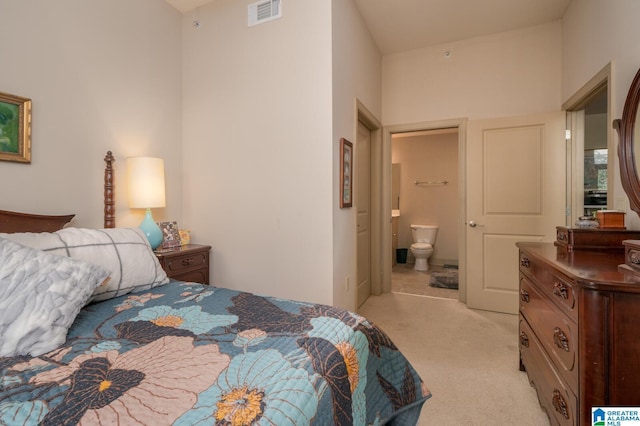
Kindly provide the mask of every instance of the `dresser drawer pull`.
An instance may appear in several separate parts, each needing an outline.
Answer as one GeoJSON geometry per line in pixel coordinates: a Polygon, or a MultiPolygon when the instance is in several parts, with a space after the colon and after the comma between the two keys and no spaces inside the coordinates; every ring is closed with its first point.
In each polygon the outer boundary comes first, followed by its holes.
{"type": "Polygon", "coordinates": [[[194,259],[193,258],[190,258],[182,260],[182,266],[189,266],[193,264],[194,263],[194,259]]]}
{"type": "Polygon", "coordinates": [[[562,414],[565,419],[569,420],[570,418],[567,405],[565,400],[559,390],[555,389],[553,395],[552,403],[555,409],[558,413],[562,414]]]}
{"type": "Polygon", "coordinates": [[[525,332],[521,332],[520,335],[520,341],[521,345],[528,348],[529,346],[529,340],[527,335],[525,332]]]}
{"type": "Polygon", "coordinates": [[[528,291],[521,289],[520,294],[520,298],[522,302],[529,303],[530,301],[530,297],[528,291]]]}
{"type": "Polygon", "coordinates": [[[628,252],[628,262],[634,265],[636,265],[640,264],[640,252],[636,250],[630,249],[628,252]]]}
{"type": "Polygon", "coordinates": [[[530,267],[530,261],[527,257],[523,256],[520,261],[520,265],[523,267],[528,268],[530,267]]]}
{"type": "Polygon", "coordinates": [[[558,327],[554,328],[554,342],[557,347],[564,350],[564,351],[568,352],[570,351],[569,346],[569,341],[565,333],[558,327]]]}
{"type": "Polygon", "coordinates": [[[563,283],[559,281],[556,281],[553,286],[553,294],[566,300],[569,297],[568,292],[567,286],[563,283]]]}
{"type": "Polygon", "coordinates": [[[557,235],[557,240],[560,241],[567,241],[568,239],[568,234],[565,232],[558,232],[557,235]]]}

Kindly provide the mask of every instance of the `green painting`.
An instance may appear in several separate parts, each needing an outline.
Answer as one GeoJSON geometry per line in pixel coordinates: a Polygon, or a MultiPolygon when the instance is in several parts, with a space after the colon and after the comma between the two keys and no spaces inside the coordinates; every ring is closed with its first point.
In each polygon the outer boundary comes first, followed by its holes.
{"type": "Polygon", "coordinates": [[[0,102],[0,152],[18,154],[20,146],[19,145],[20,116],[19,111],[19,105],[12,104],[4,102],[0,102]]]}
{"type": "Polygon", "coordinates": [[[31,163],[31,100],[27,98],[0,92],[0,160],[27,163],[31,163]]]}

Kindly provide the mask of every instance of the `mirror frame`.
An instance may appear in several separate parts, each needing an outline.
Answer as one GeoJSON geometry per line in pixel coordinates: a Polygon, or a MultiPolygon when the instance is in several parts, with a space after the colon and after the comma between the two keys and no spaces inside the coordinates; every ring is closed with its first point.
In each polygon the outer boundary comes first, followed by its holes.
{"type": "Polygon", "coordinates": [[[614,120],[613,127],[617,130],[619,138],[618,153],[620,168],[621,182],[630,202],[630,208],[640,216],[640,180],[635,160],[634,137],[638,108],[640,101],[640,69],[634,79],[629,90],[624,106],[622,118],[614,120]]]}

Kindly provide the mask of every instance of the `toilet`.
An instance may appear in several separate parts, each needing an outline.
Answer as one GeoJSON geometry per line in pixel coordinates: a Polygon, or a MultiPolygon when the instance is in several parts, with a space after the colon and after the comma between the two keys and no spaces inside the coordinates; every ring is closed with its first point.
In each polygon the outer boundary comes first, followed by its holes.
{"type": "Polygon", "coordinates": [[[427,260],[432,254],[434,250],[433,247],[437,236],[438,226],[426,225],[411,225],[411,230],[413,242],[410,248],[411,252],[415,259],[415,264],[414,269],[420,271],[428,271],[429,267],[427,260]]]}

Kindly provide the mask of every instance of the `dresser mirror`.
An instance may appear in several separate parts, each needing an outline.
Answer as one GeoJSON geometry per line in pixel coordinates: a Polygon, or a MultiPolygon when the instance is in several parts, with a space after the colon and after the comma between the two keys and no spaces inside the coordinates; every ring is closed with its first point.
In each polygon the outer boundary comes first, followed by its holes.
{"type": "Polygon", "coordinates": [[[613,124],[619,135],[618,157],[619,155],[621,180],[623,187],[629,199],[631,209],[640,215],[640,179],[638,173],[640,169],[640,125],[636,126],[640,118],[638,114],[640,99],[640,69],[634,79],[629,90],[624,106],[622,118],[615,120],[613,124]]]}

